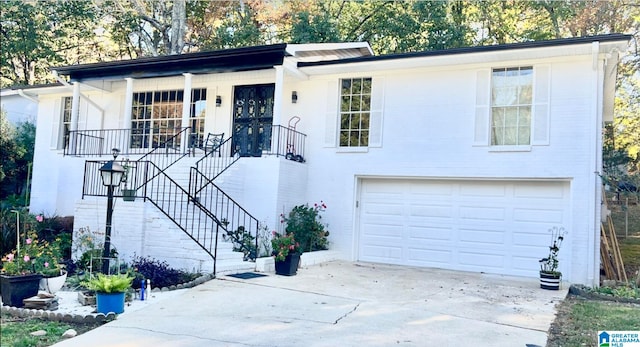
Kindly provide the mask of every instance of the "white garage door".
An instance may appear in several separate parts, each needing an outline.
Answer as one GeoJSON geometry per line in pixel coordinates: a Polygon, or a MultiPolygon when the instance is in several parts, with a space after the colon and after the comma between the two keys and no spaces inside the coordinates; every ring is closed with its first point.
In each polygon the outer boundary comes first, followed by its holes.
{"type": "Polygon", "coordinates": [[[546,255],[551,238],[548,230],[554,226],[567,226],[569,221],[569,182],[513,181],[400,180],[396,179],[363,179],[360,194],[358,260],[396,264],[536,277],[539,269],[538,259],[546,255]]]}

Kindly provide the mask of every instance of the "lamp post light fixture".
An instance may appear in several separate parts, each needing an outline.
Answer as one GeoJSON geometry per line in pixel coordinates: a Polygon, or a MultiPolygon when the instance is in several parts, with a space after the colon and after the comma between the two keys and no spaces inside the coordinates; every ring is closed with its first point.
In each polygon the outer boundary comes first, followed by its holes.
{"type": "Polygon", "coordinates": [[[113,207],[113,194],[114,188],[120,185],[125,171],[123,167],[115,161],[119,153],[118,149],[114,148],[112,151],[114,159],[107,162],[99,169],[101,176],[103,185],[107,187],[107,207],[105,231],[105,239],[102,257],[103,256],[102,271],[105,275],[109,273],[110,244],[113,207]]]}

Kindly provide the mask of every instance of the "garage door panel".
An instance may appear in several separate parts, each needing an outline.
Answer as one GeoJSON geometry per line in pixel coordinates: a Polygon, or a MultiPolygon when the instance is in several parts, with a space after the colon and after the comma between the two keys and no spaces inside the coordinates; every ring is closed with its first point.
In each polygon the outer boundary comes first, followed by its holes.
{"type": "Polygon", "coordinates": [[[412,204],[410,207],[410,215],[413,217],[419,217],[442,218],[452,218],[454,215],[453,206],[450,204],[446,205],[426,204],[412,204]]]}
{"type": "Polygon", "coordinates": [[[443,241],[443,240],[447,241],[452,239],[453,232],[450,226],[441,226],[429,225],[425,226],[421,225],[413,225],[408,227],[408,236],[411,241],[443,241]]]}
{"type": "Polygon", "coordinates": [[[561,226],[569,222],[569,182],[523,181],[468,181],[376,179],[362,181],[358,255],[359,260],[399,264],[438,267],[457,270],[477,271],[535,277],[539,268],[538,259],[548,251],[549,236],[548,229],[553,226],[561,226]]]}
{"type": "Polygon", "coordinates": [[[411,263],[406,265],[418,265],[440,267],[451,263],[453,258],[452,251],[450,251],[439,249],[410,248],[409,248],[408,251],[408,261],[411,263]]]}
{"type": "Polygon", "coordinates": [[[506,196],[506,188],[501,183],[493,182],[486,182],[480,185],[476,183],[468,183],[460,183],[460,196],[464,198],[475,197],[481,198],[502,197],[506,196]]]}
{"type": "Polygon", "coordinates": [[[470,244],[480,246],[493,246],[497,245],[501,248],[503,248],[505,243],[505,232],[497,230],[475,230],[461,229],[458,234],[459,236],[459,242],[463,244],[470,244]]]}
{"type": "Polygon", "coordinates": [[[514,186],[514,197],[518,198],[533,199],[544,199],[548,200],[553,199],[557,200],[561,205],[565,198],[564,182],[546,182],[542,185],[538,182],[519,182],[518,185],[514,186]]]}
{"type": "Polygon", "coordinates": [[[518,208],[513,210],[513,217],[514,221],[519,222],[539,222],[547,224],[549,223],[554,224],[562,224],[564,221],[563,215],[564,217],[563,211],[555,209],[520,209],[518,208]]]}
{"type": "Polygon", "coordinates": [[[493,207],[471,206],[460,206],[460,218],[464,219],[477,220],[497,220],[501,221],[504,220],[506,213],[505,209],[501,207],[493,207]]]}
{"type": "Polygon", "coordinates": [[[400,263],[402,259],[402,254],[403,252],[401,247],[394,247],[384,246],[380,245],[380,246],[371,245],[363,248],[363,255],[372,261],[388,262],[396,264],[400,263]]]}

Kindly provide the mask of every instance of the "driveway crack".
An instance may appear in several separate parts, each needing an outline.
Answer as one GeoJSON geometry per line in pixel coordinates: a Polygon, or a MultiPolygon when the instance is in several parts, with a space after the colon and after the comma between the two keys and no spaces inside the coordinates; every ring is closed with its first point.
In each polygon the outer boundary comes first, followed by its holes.
{"type": "Polygon", "coordinates": [[[343,319],[354,312],[359,308],[360,304],[359,302],[358,304],[354,306],[354,308],[337,319],[333,324],[335,325],[339,323],[339,321],[343,319]]]}

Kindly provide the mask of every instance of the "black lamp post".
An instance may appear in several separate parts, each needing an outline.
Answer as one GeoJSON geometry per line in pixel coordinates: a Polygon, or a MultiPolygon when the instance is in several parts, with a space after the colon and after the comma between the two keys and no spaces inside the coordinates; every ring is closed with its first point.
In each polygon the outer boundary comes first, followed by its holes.
{"type": "Polygon", "coordinates": [[[109,270],[110,244],[113,207],[113,192],[115,187],[119,186],[123,177],[125,171],[123,167],[115,161],[119,153],[118,149],[114,148],[112,151],[114,159],[105,164],[99,169],[101,176],[103,185],[107,186],[107,208],[105,232],[105,239],[103,253],[102,273],[108,274],[109,270]]]}

